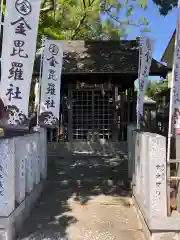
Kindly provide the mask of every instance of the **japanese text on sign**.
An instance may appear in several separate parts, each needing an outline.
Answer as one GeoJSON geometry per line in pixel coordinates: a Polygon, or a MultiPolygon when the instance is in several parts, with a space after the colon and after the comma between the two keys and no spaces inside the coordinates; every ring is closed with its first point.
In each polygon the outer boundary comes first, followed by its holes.
{"type": "MultiPolygon", "coordinates": [[[[28,55],[24,49],[26,43],[26,39],[27,31],[31,31],[31,29],[32,29],[30,25],[26,20],[26,16],[28,16],[32,11],[32,7],[29,1],[25,0],[16,0],[15,3],[15,8],[18,13],[19,17],[20,18],[16,19],[10,23],[17,38],[13,40],[13,45],[12,50],[10,56],[12,59],[11,63],[11,67],[9,70],[9,74],[8,78],[12,80],[19,81],[23,81],[24,79],[24,68],[23,70],[24,64],[24,59],[28,59],[28,55]],[[13,59],[14,56],[18,57],[20,61],[17,61],[17,57],[15,62],[13,59]],[[20,40],[19,38],[20,34],[22,36],[20,40]]],[[[16,82],[16,86],[14,86],[12,82],[11,82],[8,87],[6,92],[6,96],[7,96],[9,101],[13,100],[12,99],[12,98],[17,99],[22,99],[21,90],[20,91],[20,86],[21,85],[16,82]]]]}
{"type": "Polygon", "coordinates": [[[58,46],[54,44],[50,44],[49,48],[49,52],[51,56],[47,58],[48,63],[49,67],[48,72],[49,72],[48,77],[48,81],[46,89],[46,95],[47,97],[45,101],[45,105],[47,109],[55,108],[55,101],[53,97],[54,96],[56,95],[56,86],[53,82],[53,81],[57,81],[56,65],[58,65],[59,64],[57,60],[56,59],[57,53],[58,55],[59,50],[58,46]]]}
{"type": "Polygon", "coordinates": [[[60,94],[61,80],[62,58],[63,58],[62,43],[61,41],[54,40],[50,40],[46,39],[44,42],[45,44],[43,56],[43,67],[41,85],[41,93],[40,114],[39,119],[40,125],[45,127],[48,126],[53,128],[58,126],[59,115],[60,105],[60,94]]]}

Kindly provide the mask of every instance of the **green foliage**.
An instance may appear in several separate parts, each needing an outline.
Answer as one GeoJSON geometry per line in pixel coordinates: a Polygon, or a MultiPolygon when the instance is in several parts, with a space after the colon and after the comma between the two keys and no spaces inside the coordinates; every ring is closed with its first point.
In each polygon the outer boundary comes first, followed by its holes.
{"type": "Polygon", "coordinates": [[[146,90],[145,95],[154,100],[156,99],[156,94],[165,90],[168,89],[168,81],[163,79],[159,81],[153,81],[149,80],[147,86],[146,90]]]}
{"type": "Polygon", "coordinates": [[[82,39],[99,39],[97,40],[106,39],[118,39],[126,37],[126,30],[129,25],[140,28],[143,31],[150,31],[147,27],[148,21],[144,18],[140,20],[136,23],[132,21],[133,12],[135,8],[141,8],[145,9],[147,6],[146,0],[78,0],[57,0],[56,3],[52,0],[44,0],[42,3],[42,7],[40,17],[39,29],[38,42],[39,43],[42,36],[43,35],[53,39],[67,40],[82,39]],[[122,13],[126,12],[126,20],[122,21],[122,13]]]}
{"type": "Polygon", "coordinates": [[[175,6],[176,8],[178,4],[178,0],[153,0],[153,1],[158,7],[161,15],[166,16],[175,6]]]}

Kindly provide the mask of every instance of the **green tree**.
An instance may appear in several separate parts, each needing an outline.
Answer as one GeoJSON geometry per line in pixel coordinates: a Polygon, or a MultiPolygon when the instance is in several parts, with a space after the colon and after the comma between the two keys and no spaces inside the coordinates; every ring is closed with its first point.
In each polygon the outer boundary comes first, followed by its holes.
{"type": "Polygon", "coordinates": [[[127,34],[126,30],[128,26],[138,27],[143,31],[149,31],[148,26],[148,22],[145,18],[137,19],[137,22],[132,21],[133,11],[136,8],[141,8],[146,9],[147,5],[146,0],[57,0],[55,3],[54,0],[45,0],[42,2],[41,9],[38,40],[40,41],[42,35],[47,36],[54,39],[69,40],[80,39],[95,39],[99,40],[104,39],[119,39],[126,36],[127,34]],[[122,19],[122,14],[124,15],[125,11],[125,20],[122,19]]]}
{"type": "Polygon", "coordinates": [[[176,8],[178,4],[178,0],[153,0],[153,1],[158,7],[161,15],[166,16],[175,6],[176,8]]]}
{"type": "Polygon", "coordinates": [[[156,100],[156,94],[165,90],[168,89],[168,81],[164,79],[159,80],[161,81],[153,81],[149,80],[147,86],[146,90],[145,95],[154,100],[156,100]]]}

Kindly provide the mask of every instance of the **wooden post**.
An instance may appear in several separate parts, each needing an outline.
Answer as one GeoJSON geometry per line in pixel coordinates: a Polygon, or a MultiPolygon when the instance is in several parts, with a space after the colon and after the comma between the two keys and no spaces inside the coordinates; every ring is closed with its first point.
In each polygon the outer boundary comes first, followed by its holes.
{"type": "Polygon", "coordinates": [[[124,102],[125,92],[121,92],[121,96],[120,103],[121,107],[120,118],[121,119],[120,122],[121,120],[120,127],[121,141],[125,140],[124,139],[124,122],[125,124],[124,117],[124,102]]]}
{"type": "Polygon", "coordinates": [[[128,89],[127,92],[127,127],[130,121],[130,112],[131,98],[131,89],[128,89]]]}
{"type": "Polygon", "coordinates": [[[68,84],[68,106],[69,104],[68,113],[68,139],[70,142],[73,138],[72,129],[72,85],[70,84],[68,84]]]}
{"type": "Polygon", "coordinates": [[[116,95],[118,91],[118,87],[116,86],[114,86],[112,92],[113,90],[113,121],[112,125],[113,123],[112,130],[112,140],[116,142],[117,140],[118,142],[118,135],[119,133],[117,117],[116,101],[116,96],[114,95],[116,95]]]}
{"type": "Polygon", "coordinates": [[[133,104],[132,111],[132,121],[135,122],[136,120],[136,107],[137,97],[134,87],[134,86],[133,84],[132,91],[132,106],[133,104]]]}

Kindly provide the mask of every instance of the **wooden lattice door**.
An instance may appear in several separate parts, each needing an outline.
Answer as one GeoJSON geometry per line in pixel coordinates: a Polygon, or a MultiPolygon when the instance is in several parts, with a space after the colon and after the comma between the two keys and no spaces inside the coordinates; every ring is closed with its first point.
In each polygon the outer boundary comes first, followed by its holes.
{"type": "Polygon", "coordinates": [[[87,89],[79,90],[73,89],[70,95],[71,97],[71,114],[72,120],[69,122],[72,124],[68,126],[71,128],[71,133],[72,139],[81,140],[86,140],[89,134],[98,133],[99,138],[103,138],[109,140],[112,138],[112,118],[113,116],[112,91],[105,91],[105,94],[102,94],[102,91],[97,89],[87,89]]]}

